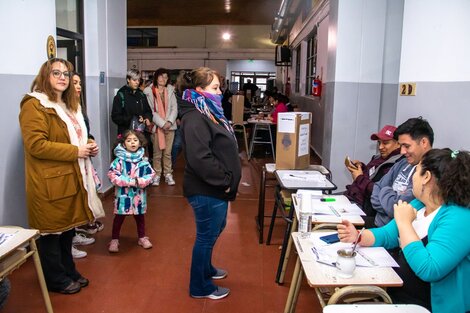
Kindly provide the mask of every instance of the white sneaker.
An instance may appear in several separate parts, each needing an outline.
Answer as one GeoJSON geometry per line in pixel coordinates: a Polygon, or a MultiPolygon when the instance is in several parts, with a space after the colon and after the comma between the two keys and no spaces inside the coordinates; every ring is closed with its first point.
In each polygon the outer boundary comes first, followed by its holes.
{"type": "Polygon", "coordinates": [[[173,178],[172,174],[166,174],[165,177],[165,182],[169,185],[175,185],[175,180],[173,178]]]}
{"type": "Polygon", "coordinates": [[[159,186],[160,182],[160,176],[155,176],[155,177],[152,183],[153,186],[159,186]]]}
{"type": "Polygon", "coordinates": [[[85,235],[82,233],[78,233],[73,237],[72,244],[75,245],[89,245],[94,243],[95,241],[95,239],[90,237],[90,238],[85,235]]]}
{"type": "Polygon", "coordinates": [[[72,248],[71,250],[73,258],[79,259],[77,258],[83,258],[87,256],[87,252],[80,250],[79,250],[74,246],[72,244],[72,248]]]}

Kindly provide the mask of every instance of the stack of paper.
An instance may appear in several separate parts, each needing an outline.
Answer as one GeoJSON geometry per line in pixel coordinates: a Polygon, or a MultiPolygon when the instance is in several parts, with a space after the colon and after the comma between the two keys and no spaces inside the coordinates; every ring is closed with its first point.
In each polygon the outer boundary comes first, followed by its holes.
{"type": "Polygon", "coordinates": [[[366,215],[361,208],[359,208],[356,204],[352,204],[344,195],[324,195],[320,192],[316,192],[309,190],[303,190],[299,189],[297,192],[297,203],[308,211],[311,211],[313,215],[331,215],[340,218],[350,216],[364,216],[366,215]]]}
{"type": "MultiPolygon", "coordinates": [[[[340,249],[352,249],[352,243],[344,243],[340,242],[332,244],[328,244],[318,238],[336,232],[317,232],[311,234],[310,240],[313,240],[314,246],[313,244],[312,252],[317,262],[328,265],[335,266],[337,257],[337,251],[340,249]]],[[[357,254],[356,257],[356,265],[366,267],[399,267],[399,266],[389,253],[382,247],[364,247],[358,246],[356,250],[357,254]]]]}

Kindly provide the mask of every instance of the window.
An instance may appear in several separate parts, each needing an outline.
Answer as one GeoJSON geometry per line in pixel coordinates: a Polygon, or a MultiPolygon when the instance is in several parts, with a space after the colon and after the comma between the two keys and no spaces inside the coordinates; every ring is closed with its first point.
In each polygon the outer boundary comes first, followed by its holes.
{"type": "Polygon", "coordinates": [[[82,76],[83,92],[85,87],[84,64],[84,53],[83,42],[84,38],[83,31],[83,4],[81,0],[56,0],[56,21],[57,27],[56,31],[57,35],[57,56],[67,60],[73,64],[76,72],[79,72],[82,76]]]}
{"type": "Polygon", "coordinates": [[[300,75],[301,57],[301,47],[300,44],[296,50],[296,54],[295,73],[295,91],[296,93],[300,92],[300,75]]]}
{"type": "Polygon", "coordinates": [[[236,82],[238,86],[237,89],[242,89],[244,82],[245,84],[249,78],[255,85],[257,85],[261,92],[264,92],[267,88],[268,80],[276,77],[276,73],[272,72],[241,72],[235,71],[231,73],[231,83],[236,82]]]}
{"type": "Polygon", "coordinates": [[[315,28],[313,33],[308,40],[307,45],[307,59],[306,66],[307,64],[306,73],[306,95],[310,95],[312,90],[313,82],[316,76],[317,72],[316,62],[317,60],[317,29],[315,28]]]}
{"type": "Polygon", "coordinates": [[[158,47],[158,28],[127,28],[127,47],[158,47]]]}

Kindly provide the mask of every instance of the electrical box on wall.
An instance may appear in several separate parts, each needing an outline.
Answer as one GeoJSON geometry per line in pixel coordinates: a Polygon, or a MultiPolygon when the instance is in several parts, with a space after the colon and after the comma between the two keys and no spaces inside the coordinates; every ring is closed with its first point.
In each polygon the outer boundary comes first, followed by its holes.
{"type": "Polygon", "coordinates": [[[401,96],[415,96],[416,94],[416,83],[400,83],[399,90],[400,97],[401,96]]]}

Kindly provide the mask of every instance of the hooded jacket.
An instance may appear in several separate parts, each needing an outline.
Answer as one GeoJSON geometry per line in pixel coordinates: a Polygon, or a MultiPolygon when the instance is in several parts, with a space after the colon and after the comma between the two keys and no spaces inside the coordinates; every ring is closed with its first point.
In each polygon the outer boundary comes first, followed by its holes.
{"type": "Polygon", "coordinates": [[[393,205],[397,203],[400,200],[408,202],[415,198],[412,191],[413,187],[412,178],[416,165],[409,164],[406,158],[404,158],[394,164],[388,173],[379,181],[374,184],[373,191],[371,197],[371,202],[372,206],[377,212],[375,219],[375,225],[379,227],[388,223],[394,216],[394,212],[393,205]]]}
{"type": "MultiPolygon", "coordinates": [[[[95,218],[94,214],[96,210],[97,217],[103,216],[104,212],[96,192],[94,183],[89,172],[84,172],[86,168],[91,169],[91,161],[78,158],[78,141],[70,137],[69,130],[74,127],[67,123],[62,109],[55,103],[49,101],[46,95],[36,92],[25,96],[21,102],[21,109],[19,117],[24,146],[26,199],[30,227],[39,229],[41,233],[50,233],[63,232],[91,221],[95,218]]],[[[86,129],[80,109],[75,115],[85,133],[86,129]]],[[[83,140],[85,144],[87,139],[85,135],[83,140]]]]}
{"type": "Polygon", "coordinates": [[[235,137],[224,126],[216,124],[197,110],[193,104],[182,99],[181,96],[177,96],[178,108],[181,120],[181,129],[185,159],[186,163],[184,174],[183,189],[184,196],[203,195],[212,197],[223,200],[231,201],[235,199],[241,177],[241,165],[238,153],[238,147],[235,137]],[[229,191],[225,192],[229,187],[229,191]]]}
{"type": "Polygon", "coordinates": [[[108,172],[108,176],[111,182],[115,187],[114,214],[125,215],[137,215],[146,213],[147,206],[146,187],[152,182],[156,172],[153,170],[144,154],[144,148],[140,148],[134,153],[126,151],[124,147],[120,144],[114,150],[116,158],[112,163],[108,172]]]}
{"type": "Polygon", "coordinates": [[[369,202],[366,206],[370,206],[370,199],[373,189],[374,183],[380,180],[401,157],[400,153],[400,149],[396,149],[389,154],[386,158],[382,158],[379,154],[373,156],[371,160],[367,165],[361,164],[363,174],[358,176],[351,184],[346,186],[346,190],[344,194],[350,200],[355,202],[363,208],[366,202],[369,202]]]}

